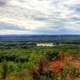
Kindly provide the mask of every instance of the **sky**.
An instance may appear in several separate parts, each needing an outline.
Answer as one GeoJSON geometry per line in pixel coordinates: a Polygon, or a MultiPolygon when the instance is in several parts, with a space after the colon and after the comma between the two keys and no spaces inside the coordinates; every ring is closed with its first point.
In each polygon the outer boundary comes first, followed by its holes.
{"type": "Polygon", "coordinates": [[[0,34],[48,34],[52,35],[57,34],[80,34],[80,0],[0,0],[0,34]]]}

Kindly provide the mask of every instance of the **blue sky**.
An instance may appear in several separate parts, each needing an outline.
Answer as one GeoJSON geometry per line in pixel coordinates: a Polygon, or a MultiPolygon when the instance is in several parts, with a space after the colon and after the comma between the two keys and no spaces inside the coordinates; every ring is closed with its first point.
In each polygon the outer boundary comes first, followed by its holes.
{"type": "Polygon", "coordinates": [[[0,34],[80,34],[80,0],[0,0],[0,34]]]}

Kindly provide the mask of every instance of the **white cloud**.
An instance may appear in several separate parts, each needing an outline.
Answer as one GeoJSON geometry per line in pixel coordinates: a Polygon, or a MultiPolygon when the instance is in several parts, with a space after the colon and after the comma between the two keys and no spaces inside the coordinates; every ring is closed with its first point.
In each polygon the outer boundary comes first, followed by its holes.
{"type": "MultiPolygon", "coordinates": [[[[30,34],[31,33],[35,33],[33,32],[37,30],[38,32],[39,28],[42,33],[44,30],[48,32],[48,34],[51,30],[51,32],[54,31],[52,32],[56,31],[56,32],[60,30],[66,28],[64,29],[78,30],[79,32],[80,26],[79,28],[80,23],[79,21],[80,18],[79,14],[79,10],[78,12],[71,8],[72,6],[76,8],[76,7],[80,7],[79,6],[75,6],[75,4],[80,4],[80,0],[30,0],[32,1],[28,0],[11,0],[9,1],[5,0],[7,1],[5,7],[0,7],[0,22],[8,23],[17,25],[18,28],[22,28],[26,30],[26,32],[24,31],[22,32],[27,33],[28,30],[30,34]],[[74,18],[78,19],[77,21],[75,20],[73,20],[73,18],[76,19],[74,18]],[[78,23],[76,22],[78,21],[78,23]]],[[[10,31],[6,32],[9,33],[9,32],[10,31]]]]}
{"type": "Polygon", "coordinates": [[[0,34],[15,34],[16,33],[15,30],[9,30],[3,29],[5,30],[0,30],[0,34]]]}
{"type": "Polygon", "coordinates": [[[40,21],[35,21],[30,19],[26,20],[28,19],[17,19],[11,18],[7,17],[9,18],[5,17],[1,17],[0,15],[0,22],[11,23],[9,24],[13,23],[11,24],[16,24],[18,28],[19,27],[23,27],[23,29],[28,30],[37,29],[38,28],[42,28],[46,26],[48,24],[40,21]]]}

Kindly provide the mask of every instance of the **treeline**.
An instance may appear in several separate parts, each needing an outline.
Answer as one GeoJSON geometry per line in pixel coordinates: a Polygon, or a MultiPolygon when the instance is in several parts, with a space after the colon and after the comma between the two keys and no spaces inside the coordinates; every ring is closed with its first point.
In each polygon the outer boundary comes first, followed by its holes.
{"type": "Polygon", "coordinates": [[[16,63],[20,62],[21,63],[28,62],[28,57],[19,56],[13,55],[7,55],[3,56],[0,56],[0,62],[9,61],[18,62],[16,63]]]}

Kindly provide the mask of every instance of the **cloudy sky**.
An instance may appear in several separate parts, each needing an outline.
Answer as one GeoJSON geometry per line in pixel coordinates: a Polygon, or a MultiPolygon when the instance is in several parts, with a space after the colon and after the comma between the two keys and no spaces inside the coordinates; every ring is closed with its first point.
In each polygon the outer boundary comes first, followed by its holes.
{"type": "Polygon", "coordinates": [[[80,0],[0,0],[0,34],[80,34],[80,0]]]}

